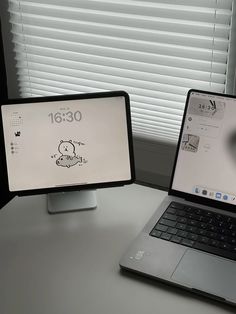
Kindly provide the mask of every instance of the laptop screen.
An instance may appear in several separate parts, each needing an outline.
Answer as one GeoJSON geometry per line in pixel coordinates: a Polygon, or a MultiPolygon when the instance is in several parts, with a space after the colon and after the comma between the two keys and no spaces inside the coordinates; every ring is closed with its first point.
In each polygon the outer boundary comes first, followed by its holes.
{"type": "Polygon", "coordinates": [[[183,123],[178,154],[172,184],[172,189],[178,191],[213,200],[235,205],[236,203],[236,98],[204,92],[199,92],[193,90],[189,92],[185,117],[183,123]]]}

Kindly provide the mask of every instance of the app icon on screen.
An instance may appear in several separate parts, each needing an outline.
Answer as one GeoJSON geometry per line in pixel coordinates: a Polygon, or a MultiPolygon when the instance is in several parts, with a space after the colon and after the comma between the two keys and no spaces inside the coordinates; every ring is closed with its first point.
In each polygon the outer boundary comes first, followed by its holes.
{"type": "Polygon", "coordinates": [[[196,153],[198,150],[199,143],[200,139],[200,137],[195,135],[189,134],[184,134],[183,137],[181,145],[181,149],[185,151],[192,152],[196,153]]]}
{"type": "Polygon", "coordinates": [[[216,194],[216,198],[219,199],[221,199],[222,195],[220,192],[217,192],[216,194]]]}
{"type": "Polygon", "coordinates": [[[223,200],[227,200],[226,201],[228,200],[228,196],[227,195],[223,195],[223,200]]]}
{"type": "Polygon", "coordinates": [[[15,137],[20,137],[21,135],[21,131],[18,131],[14,132],[15,137]]]}

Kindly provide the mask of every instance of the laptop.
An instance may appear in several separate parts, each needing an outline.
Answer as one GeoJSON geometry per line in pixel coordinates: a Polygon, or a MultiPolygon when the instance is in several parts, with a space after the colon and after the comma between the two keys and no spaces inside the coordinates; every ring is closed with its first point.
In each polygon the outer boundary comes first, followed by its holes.
{"type": "Polygon", "coordinates": [[[154,214],[128,249],[120,261],[121,268],[160,280],[208,297],[231,304],[236,305],[236,97],[228,95],[196,90],[190,90],[187,96],[171,181],[168,193],[154,214]]]}

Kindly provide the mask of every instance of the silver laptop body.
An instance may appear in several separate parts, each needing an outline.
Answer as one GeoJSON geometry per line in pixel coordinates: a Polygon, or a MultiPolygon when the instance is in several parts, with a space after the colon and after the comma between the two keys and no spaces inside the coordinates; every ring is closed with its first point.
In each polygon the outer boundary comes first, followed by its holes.
{"type": "MultiPolygon", "coordinates": [[[[195,90],[190,90],[188,94],[179,139],[174,167],[168,195],[123,256],[120,262],[121,269],[128,270],[175,285],[220,301],[236,305],[236,251],[231,254],[234,244],[230,244],[230,251],[226,258],[215,253],[210,253],[195,247],[196,241],[191,242],[192,246],[188,246],[158,237],[152,236],[153,231],[168,207],[176,204],[199,211],[203,210],[220,215],[226,215],[230,221],[236,219],[236,97],[227,95],[195,90]]],[[[233,232],[236,225],[231,225],[233,232]]]]}

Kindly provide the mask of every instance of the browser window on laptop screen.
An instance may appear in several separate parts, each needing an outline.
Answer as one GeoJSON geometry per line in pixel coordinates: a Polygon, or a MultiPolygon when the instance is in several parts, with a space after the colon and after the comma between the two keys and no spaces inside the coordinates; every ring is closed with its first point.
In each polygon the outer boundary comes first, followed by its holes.
{"type": "Polygon", "coordinates": [[[198,196],[235,205],[236,203],[236,99],[232,97],[209,94],[203,92],[191,91],[189,96],[181,140],[172,185],[172,189],[198,196]]]}

